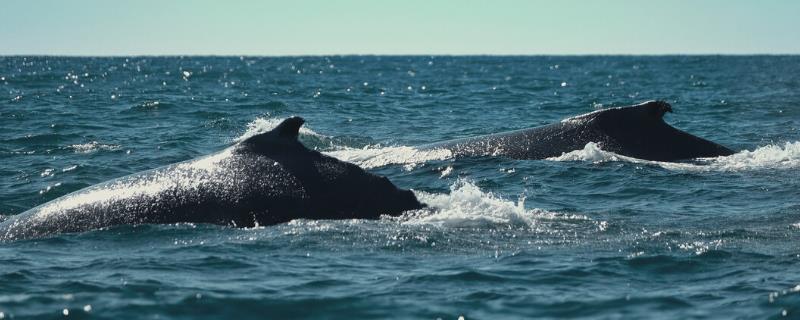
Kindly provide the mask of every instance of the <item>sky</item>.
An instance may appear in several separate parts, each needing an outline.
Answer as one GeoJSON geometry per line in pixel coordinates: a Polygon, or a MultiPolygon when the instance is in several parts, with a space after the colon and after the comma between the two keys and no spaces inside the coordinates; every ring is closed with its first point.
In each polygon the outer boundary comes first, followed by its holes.
{"type": "Polygon", "coordinates": [[[0,55],[255,55],[270,56],[293,55],[373,54],[526,55],[559,54],[575,55],[596,54],[800,54],[800,0],[677,0],[667,1],[627,0],[591,1],[487,0],[483,1],[461,0],[317,0],[259,1],[241,0],[217,1],[195,0],[3,0],[0,4],[0,55]]]}

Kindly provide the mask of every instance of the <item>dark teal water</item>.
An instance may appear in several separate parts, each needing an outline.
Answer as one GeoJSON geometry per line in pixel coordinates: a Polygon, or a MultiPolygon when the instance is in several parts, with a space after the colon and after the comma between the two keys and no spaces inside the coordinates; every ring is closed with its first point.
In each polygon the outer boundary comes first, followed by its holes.
{"type": "Polygon", "coordinates": [[[245,229],[203,225],[139,225],[0,244],[0,318],[92,318],[115,319],[339,318],[490,319],[513,318],[800,318],[800,56],[551,57],[286,57],[284,58],[218,57],[118,58],[0,57],[0,214],[13,215],[57,197],[112,178],[211,153],[255,132],[266,130],[288,115],[301,115],[308,121],[301,138],[306,144],[370,169],[415,192],[437,210],[374,221],[295,221],[282,225],[245,229]],[[730,157],[673,164],[626,159],[590,146],[555,159],[526,161],[491,158],[455,159],[416,152],[408,146],[545,124],[603,107],[627,105],[653,99],[668,99],[676,110],[666,120],[679,128],[742,151],[730,157]]]}

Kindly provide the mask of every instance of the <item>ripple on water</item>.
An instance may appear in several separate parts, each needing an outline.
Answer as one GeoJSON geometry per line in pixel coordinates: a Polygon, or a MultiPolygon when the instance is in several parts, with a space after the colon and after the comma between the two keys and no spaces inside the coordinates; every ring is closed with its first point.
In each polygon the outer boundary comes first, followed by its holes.
{"type": "Polygon", "coordinates": [[[275,226],[241,229],[197,224],[120,226],[96,231],[0,244],[0,313],[6,318],[337,318],[490,319],[501,318],[791,318],[800,313],[797,276],[800,209],[798,202],[798,121],[800,58],[792,56],[541,57],[442,57],[333,56],[329,57],[116,57],[112,58],[0,57],[0,86],[5,89],[0,115],[0,177],[0,212],[19,213],[64,193],[112,178],[217,151],[234,142],[270,129],[291,115],[309,119],[299,137],[304,144],[387,177],[400,187],[411,188],[430,208],[377,220],[312,221],[298,220],[275,226]],[[443,153],[421,153],[412,146],[468,136],[547,124],[604,107],[619,106],[668,97],[677,111],[666,120],[680,129],[743,150],[731,156],[674,163],[649,162],[611,154],[593,145],[544,161],[522,161],[491,157],[458,159],[443,153]]]}

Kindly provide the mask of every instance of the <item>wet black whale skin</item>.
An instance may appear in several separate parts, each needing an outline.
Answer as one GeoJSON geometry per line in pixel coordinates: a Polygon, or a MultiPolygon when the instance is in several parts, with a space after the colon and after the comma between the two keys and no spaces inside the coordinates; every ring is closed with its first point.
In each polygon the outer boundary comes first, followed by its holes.
{"type": "Polygon", "coordinates": [[[649,101],[633,106],[604,109],[567,119],[560,122],[544,126],[482,136],[446,141],[417,147],[422,150],[446,149],[451,151],[455,157],[479,156],[503,156],[516,159],[542,159],[559,156],[566,152],[583,149],[588,142],[598,143],[601,149],[622,155],[641,159],[659,161],[676,161],[704,157],[726,156],[735,153],[731,149],[675,128],[664,122],[663,117],[666,112],[672,112],[671,104],[661,101],[649,101]]]}
{"type": "Polygon", "coordinates": [[[299,129],[305,121],[300,117],[291,117],[272,130],[249,138],[215,154],[127,176],[89,187],[61,197],[0,222],[0,240],[9,240],[40,237],[67,232],[79,232],[124,224],[157,224],[186,222],[218,224],[245,227],[276,224],[300,218],[313,219],[373,219],[383,215],[399,215],[404,211],[423,207],[411,191],[399,189],[386,178],[372,174],[353,164],[341,161],[305,147],[297,139],[299,129]]]}

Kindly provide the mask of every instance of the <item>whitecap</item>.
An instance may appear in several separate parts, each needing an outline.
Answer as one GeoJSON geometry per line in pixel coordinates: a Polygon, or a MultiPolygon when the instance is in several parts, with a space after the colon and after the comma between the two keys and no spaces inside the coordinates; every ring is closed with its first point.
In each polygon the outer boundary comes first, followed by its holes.
{"type": "Polygon", "coordinates": [[[121,147],[118,145],[106,144],[102,144],[96,141],[90,141],[92,142],[81,144],[75,144],[68,146],[76,152],[81,153],[88,153],[93,152],[99,150],[112,151],[117,150],[121,147]]]}

